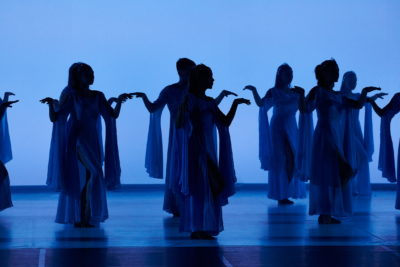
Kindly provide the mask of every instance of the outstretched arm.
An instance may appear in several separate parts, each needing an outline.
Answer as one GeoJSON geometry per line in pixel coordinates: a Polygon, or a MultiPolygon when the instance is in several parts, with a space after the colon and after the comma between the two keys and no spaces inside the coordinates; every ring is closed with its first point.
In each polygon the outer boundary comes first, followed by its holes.
{"type": "Polygon", "coordinates": [[[8,102],[9,100],[9,96],[14,96],[15,94],[11,92],[6,92],[4,93],[3,102],[8,102]]]}
{"type": "MultiPolygon", "coordinates": [[[[55,108],[55,104],[57,100],[49,97],[47,97],[45,98],[40,100],[41,103],[46,104],[48,105],[49,109],[49,114],[50,120],[51,122],[55,122],[57,120],[58,114],[59,111],[56,111],[55,108]]],[[[61,107],[60,108],[61,110],[61,107]]]]}
{"type": "Polygon", "coordinates": [[[215,102],[216,102],[218,106],[221,103],[224,97],[228,97],[230,95],[237,96],[235,97],[239,96],[235,93],[227,90],[223,90],[218,96],[219,97],[215,98],[215,102]]]}
{"type": "Polygon", "coordinates": [[[114,97],[111,98],[107,101],[103,93],[102,96],[101,96],[104,109],[105,109],[108,114],[109,115],[114,118],[118,118],[119,117],[122,104],[123,103],[128,99],[130,99],[134,96],[132,94],[124,93],[120,95],[119,94],[118,98],[114,98],[114,97]],[[113,102],[116,102],[116,104],[115,108],[111,108],[113,107],[111,106],[113,102]]]}
{"type": "Polygon", "coordinates": [[[263,106],[263,102],[257,91],[256,87],[255,87],[251,85],[247,85],[243,90],[250,90],[253,94],[255,102],[259,108],[260,107],[263,106]]]}
{"type": "Polygon", "coordinates": [[[230,109],[227,115],[223,114],[221,110],[217,107],[217,114],[218,118],[224,125],[228,126],[232,123],[233,119],[235,116],[237,109],[240,104],[245,104],[250,105],[250,101],[247,99],[242,98],[238,98],[234,100],[230,109]]]}
{"type": "Polygon", "coordinates": [[[396,100],[400,97],[400,93],[396,93],[385,107],[381,108],[375,102],[377,98],[383,98],[381,97],[383,93],[381,94],[377,94],[372,97],[368,99],[377,115],[381,117],[385,115],[390,110],[395,109],[398,102],[398,100],[396,100]]]}
{"type": "Polygon", "coordinates": [[[150,113],[153,113],[164,105],[165,105],[164,101],[161,101],[160,98],[162,98],[160,94],[160,96],[159,99],[154,102],[151,102],[148,98],[146,94],[141,92],[135,92],[130,94],[133,96],[135,96],[138,98],[142,98],[144,104],[147,109],[150,113]]]}
{"type": "Polygon", "coordinates": [[[3,117],[5,112],[7,108],[11,108],[13,104],[19,102],[19,100],[15,100],[13,101],[5,101],[0,104],[0,120],[3,117]]]}
{"type": "Polygon", "coordinates": [[[367,87],[363,88],[362,92],[358,100],[354,100],[344,96],[345,104],[351,107],[356,109],[360,109],[364,106],[367,99],[367,94],[370,92],[377,90],[381,90],[380,88],[376,87],[367,87]]]}

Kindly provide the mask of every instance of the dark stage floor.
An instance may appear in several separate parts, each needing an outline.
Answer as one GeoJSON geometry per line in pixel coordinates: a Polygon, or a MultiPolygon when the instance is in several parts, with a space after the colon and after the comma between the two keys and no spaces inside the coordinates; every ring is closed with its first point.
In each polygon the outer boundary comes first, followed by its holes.
{"type": "Polygon", "coordinates": [[[267,199],[265,190],[240,190],[231,200],[231,204],[224,208],[225,231],[221,233],[216,241],[191,241],[187,234],[178,232],[179,219],[172,218],[161,210],[163,193],[161,189],[147,190],[142,191],[132,190],[108,193],[110,218],[98,228],[90,229],[79,229],[54,223],[54,218],[58,194],[45,192],[29,193],[17,193],[13,195],[14,207],[0,213],[0,266],[41,266],[95,266],[99,267],[112,266],[337,266],[400,266],[400,211],[394,210],[395,191],[374,191],[372,198],[358,197],[354,199],[355,213],[353,217],[344,219],[342,225],[318,225],[316,221],[317,217],[307,215],[308,200],[298,200],[294,206],[277,206],[276,202],[267,199]]]}

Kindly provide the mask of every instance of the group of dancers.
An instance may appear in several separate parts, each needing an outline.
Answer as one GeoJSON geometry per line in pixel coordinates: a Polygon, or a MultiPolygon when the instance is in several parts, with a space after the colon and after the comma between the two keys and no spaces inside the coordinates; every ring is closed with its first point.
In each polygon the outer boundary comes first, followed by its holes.
{"type": "MultiPolygon", "coordinates": [[[[250,101],[243,98],[235,98],[227,115],[218,108],[224,97],[237,94],[224,89],[216,99],[206,96],[206,91],[212,88],[214,80],[212,70],[203,64],[196,65],[191,59],[181,58],[176,63],[179,81],[164,88],[157,99],[152,103],[143,92],[126,93],[107,99],[102,92],[89,89],[94,81],[94,73],[91,67],[84,63],[74,63],[69,70],[68,84],[58,100],[48,97],[40,100],[49,106],[49,116],[53,126],[48,167],[47,185],[60,192],[56,218],[56,222],[81,227],[94,227],[108,218],[106,189],[114,189],[120,186],[121,169],[118,149],[116,120],[119,116],[122,104],[133,97],[141,98],[150,115],[150,119],[145,161],[145,167],[150,177],[159,178],[165,177],[164,210],[180,218],[180,231],[191,233],[191,239],[214,239],[223,229],[222,208],[235,192],[236,179],[229,128],[235,116],[238,106],[242,104],[250,105],[250,101]],[[166,169],[164,175],[161,123],[161,113],[166,105],[170,114],[170,123],[166,169]],[[103,146],[101,117],[105,126],[105,141],[103,146]]],[[[382,175],[392,182],[400,180],[400,168],[395,173],[394,152],[390,131],[390,121],[400,110],[400,92],[382,109],[374,102],[386,94],[381,92],[367,98],[368,93],[381,89],[376,87],[365,87],[360,94],[352,93],[356,86],[357,78],[354,72],[345,72],[340,92],[333,89],[339,77],[339,67],[334,59],[324,61],[315,68],[316,86],[305,96],[305,90],[297,86],[291,87],[293,72],[289,64],[283,64],[277,69],[275,86],[267,91],[264,97],[260,97],[255,86],[249,85],[243,88],[251,92],[259,109],[259,154],[261,168],[268,171],[268,197],[277,201],[281,205],[293,204],[293,199],[306,197],[306,182],[309,181],[309,215],[319,215],[318,222],[322,224],[337,224],[341,221],[337,218],[352,215],[352,194],[370,194],[369,167],[373,152],[372,109],[381,117],[381,135],[379,165],[382,175]],[[359,121],[359,110],[365,106],[364,134],[359,121]],[[317,113],[317,125],[313,125],[313,110],[317,113]],[[273,108],[272,119],[268,120],[268,111],[273,108]]],[[[0,105],[0,132],[1,136],[0,161],[0,210],[12,206],[8,174],[4,164],[12,158],[5,110],[16,102],[8,100],[11,93],[6,93],[0,105]]],[[[396,208],[400,209],[400,184],[398,183],[396,208]]]]}

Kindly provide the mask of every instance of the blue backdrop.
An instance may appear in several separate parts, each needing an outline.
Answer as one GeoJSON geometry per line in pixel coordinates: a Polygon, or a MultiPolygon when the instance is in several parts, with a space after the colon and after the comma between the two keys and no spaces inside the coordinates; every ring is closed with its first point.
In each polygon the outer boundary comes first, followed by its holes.
{"type": "MultiPolygon", "coordinates": [[[[154,100],[163,87],[177,80],[175,62],[180,57],[190,57],[198,63],[205,63],[213,69],[215,81],[214,90],[208,93],[214,97],[221,89],[230,89],[246,97],[251,97],[250,93],[241,89],[248,84],[254,84],[262,95],[273,85],[276,69],[283,62],[289,63],[294,69],[294,84],[309,89],[315,85],[313,70],[316,64],[332,57],[338,61],[341,73],[353,69],[358,75],[358,90],[365,85],[379,85],[391,96],[400,89],[400,22],[399,18],[400,2],[395,0],[320,1],[316,0],[295,1],[285,0],[255,1],[223,0],[181,1],[171,0],[167,1],[141,0],[132,1],[66,0],[51,1],[37,0],[1,0],[0,5],[0,93],[10,90],[22,101],[9,111],[9,120],[14,156],[14,160],[8,164],[12,185],[33,184],[45,184],[51,128],[46,106],[40,104],[39,99],[46,96],[57,97],[66,84],[68,67],[74,62],[81,61],[90,64],[94,68],[96,79],[92,88],[104,91],[107,96],[114,96],[122,92],[145,91],[154,100]]],[[[123,183],[152,183],[160,181],[148,178],[144,168],[144,157],[149,115],[140,100],[135,99],[124,104],[118,124],[123,183]]],[[[240,182],[266,182],[267,174],[259,169],[257,124],[258,108],[253,105],[249,107],[241,106],[232,127],[232,139],[237,174],[240,182]]],[[[383,181],[377,169],[377,152],[370,167],[374,183],[383,181]]],[[[393,121],[394,141],[396,148],[399,140],[398,117],[393,121]]],[[[378,150],[379,120],[374,114],[376,150],[378,150]]],[[[166,112],[163,117],[165,148],[166,144],[168,121],[166,112]]],[[[226,111],[231,102],[231,98],[223,100],[222,109],[226,111]]]]}

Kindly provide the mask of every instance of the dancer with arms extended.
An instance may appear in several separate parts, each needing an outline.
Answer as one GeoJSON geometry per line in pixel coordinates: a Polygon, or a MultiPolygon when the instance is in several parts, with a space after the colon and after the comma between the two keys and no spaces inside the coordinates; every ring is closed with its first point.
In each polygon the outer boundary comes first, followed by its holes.
{"type": "MultiPolygon", "coordinates": [[[[370,195],[371,193],[369,163],[372,159],[372,155],[374,150],[372,118],[372,107],[367,101],[364,106],[365,107],[364,126],[364,133],[362,132],[359,117],[360,110],[348,106],[344,106],[344,117],[343,122],[347,125],[345,126],[349,133],[344,135],[350,138],[344,141],[345,153],[347,152],[349,160],[357,171],[356,175],[352,181],[352,189],[353,195],[370,195]]],[[[344,73],[340,91],[345,97],[356,100],[360,97],[360,94],[351,92],[356,88],[357,82],[357,76],[353,71],[349,71],[344,73]]]]}
{"type": "Polygon", "coordinates": [[[394,148],[391,133],[391,122],[395,115],[400,112],[400,93],[396,93],[392,98],[388,104],[382,108],[377,105],[375,101],[378,97],[373,97],[369,99],[375,112],[381,117],[380,147],[378,167],[381,171],[383,177],[387,178],[389,182],[397,182],[397,188],[395,208],[400,209],[400,144],[398,149],[397,170],[397,174],[395,168],[394,148]]]}
{"type": "Polygon", "coordinates": [[[260,107],[259,116],[259,131],[260,135],[259,142],[259,150],[261,166],[264,170],[268,170],[268,197],[272,199],[277,200],[279,204],[294,204],[289,198],[304,198],[306,194],[305,182],[300,181],[297,166],[298,142],[299,134],[295,115],[299,108],[300,101],[299,86],[294,89],[290,87],[293,77],[293,72],[291,67],[287,64],[282,64],[278,69],[276,75],[275,86],[267,91],[266,95],[262,99],[259,95],[255,87],[250,85],[246,86],[243,90],[250,90],[253,94],[256,104],[260,107]],[[269,126],[267,111],[273,106],[273,115],[269,126]]]}
{"type": "MultiPolygon", "coordinates": [[[[69,81],[74,80],[73,87],[67,90],[61,99],[59,105],[55,105],[56,100],[48,97],[40,101],[49,105],[49,113],[51,121],[65,120],[65,126],[65,145],[61,148],[62,154],[61,167],[61,191],[58,204],[56,219],[57,223],[73,224],[78,227],[92,227],[108,219],[108,212],[106,196],[106,187],[108,176],[104,177],[102,167],[102,152],[98,132],[98,119],[100,115],[106,122],[111,118],[118,118],[122,103],[133,96],[126,94],[121,94],[118,98],[115,108],[111,107],[101,92],[92,90],[88,87],[94,83],[94,73],[91,67],[84,63],[76,63],[71,66],[69,81]]],[[[117,168],[115,161],[108,157],[106,148],[105,163],[105,168],[117,168]]],[[[106,127],[106,147],[113,143],[113,136],[106,127]]]]}
{"type": "Polygon", "coordinates": [[[183,198],[180,225],[180,230],[184,232],[191,232],[191,239],[214,239],[214,236],[223,230],[222,207],[228,203],[228,197],[234,194],[234,185],[236,181],[230,137],[229,132],[229,127],[235,115],[238,105],[243,104],[250,104],[250,101],[242,98],[235,99],[230,110],[226,116],[219,109],[215,100],[206,96],[206,90],[211,89],[214,81],[211,69],[201,64],[193,69],[190,76],[189,92],[180,109],[177,119],[178,134],[182,135],[183,143],[181,153],[182,170],[179,181],[174,185],[183,198]],[[217,146],[216,136],[214,130],[217,126],[219,137],[219,154],[216,150],[217,146]]]}
{"type": "Polygon", "coordinates": [[[344,108],[348,107],[361,109],[364,106],[368,92],[381,89],[374,87],[367,87],[363,89],[359,98],[355,100],[346,97],[339,92],[333,90],[334,85],[337,81],[339,76],[339,68],[335,60],[331,59],[323,62],[315,68],[315,73],[318,85],[310,91],[303,103],[302,110],[309,112],[313,110],[317,111],[318,120],[313,137],[310,188],[309,215],[319,215],[318,222],[321,224],[336,224],[341,222],[336,217],[344,217],[352,214],[352,198],[350,180],[357,172],[352,166],[350,159],[346,157],[344,142],[347,138],[344,133],[350,134],[342,120],[344,108]]]}
{"type": "Polygon", "coordinates": [[[5,165],[8,162],[12,159],[12,155],[10,138],[9,134],[7,116],[6,109],[12,107],[12,104],[17,103],[19,100],[9,101],[9,96],[15,95],[10,92],[5,92],[3,99],[0,99],[0,211],[9,208],[13,206],[11,198],[10,183],[9,175],[5,165]]]}
{"type": "MultiPolygon", "coordinates": [[[[162,143],[161,120],[161,114],[166,104],[170,114],[170,121],[168,145],[167,160],[165,178],[165,188],[163,210],[174,215],[176,217],[180,215],[180,203],[181,201],[173,191],[173,184],[179,174],[180,164],[178,160],[172,161],[173,153],[179,149],[177,147],[180,143],[176,136],[175,123],[178,111],[181,104],[188,91],[188,83],[190,72],[196,65],[192,60],[185,58],[180,58],[176,63],[176,67],[179,77],[179,81],[164,88],[157,99],[153,102],[150,101],[145,93],[138,92],[132,93],[137,97],[142,99],[147,109],[150,113],[150,121],[146,151],[145,166],[150,177],[157,178],[163,178],[163,154],[162,143]]],[[[216,99],[217,103],[220,103],[224,97],[235,93],[224,90],[216,99]]]]}

